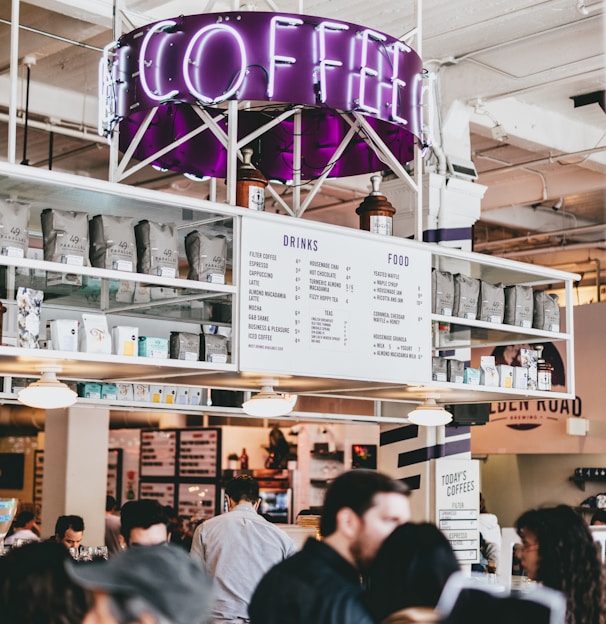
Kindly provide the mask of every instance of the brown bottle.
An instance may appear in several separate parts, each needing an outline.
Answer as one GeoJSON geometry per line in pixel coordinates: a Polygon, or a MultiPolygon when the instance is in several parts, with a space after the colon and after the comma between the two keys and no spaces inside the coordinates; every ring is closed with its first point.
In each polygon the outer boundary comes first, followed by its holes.
{"type": "Polygon", "coordinates": [[[242,453],[240,457],[240,469],[243,470],[248,470],[249,457],[246,453],[246,449],[244,448],[243,447],[242,453]]]}
{"type": "Polygon", "coordinates": [[[395,214],[396,210],[383,194],[379,193],[379,185],[382,177],[378,175],[371,176],[372,192],[367,196],[356,210],[356,212],[360,217],[360,229],[369,231],[378,234],[391,236],[392,232],[393,215],[395,214]]]}
{"type": "Polygon", "coordinates": [[[550,391],[552,388],[552,376],[553,368],[551,364],[545,361],[542,355],[544,349],[543,345],[537,345],[536,350],[538,351],[537,366],[537,390],[542,391],[550,391]]]}
{"type": "Polygon", "coordinates": [[[253,150],[245,147],[242,151],[243,163],[238,169],[237,175],[236,192],[236,205],[254,210],[263,211],[265,202],[265,191],[268,181],[265,177],[259,170],[255,168],[251,161],[252,160],[253,150]]]}

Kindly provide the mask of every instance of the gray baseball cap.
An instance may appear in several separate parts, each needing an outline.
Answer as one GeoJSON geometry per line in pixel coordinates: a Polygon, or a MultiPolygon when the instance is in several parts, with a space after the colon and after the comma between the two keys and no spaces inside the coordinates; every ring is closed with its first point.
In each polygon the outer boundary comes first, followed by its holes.
{"type": "Polygon", "coordinates": [[[89,590],[99,590],[111,594],[133,595],[142,598],[161,613],[176,624],[195,624],[207,621],[212,607],[213,599],[210,580],[200,563],[191,558],[185,550],[180,547],[167,543],[158,545],[133,547],[119,553],[106,562],[78,563],[71,561],[66,562],[67,572],[74,582],[89,590]]]}

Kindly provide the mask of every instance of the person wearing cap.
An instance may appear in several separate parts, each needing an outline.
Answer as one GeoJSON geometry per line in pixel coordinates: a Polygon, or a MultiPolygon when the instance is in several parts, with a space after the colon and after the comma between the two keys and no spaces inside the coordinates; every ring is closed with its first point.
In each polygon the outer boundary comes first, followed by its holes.
{"type": "Polygon", "coordinates": [[[332,482],[326,492],[320,524],[321,541],[309,538],[300,552],[273,567],[262,579],[253,594],[249,608],[249,616],[251,624],[373,624],[373,619],[365,605],[360,575],[367,573],[382,543],[396,527],[410,520],[409,488],[403,483],[373,470],[355,469],[340,475],[332,482]]]}
{"type": "Polygon", "coordinates": [[[213,610],[214,623],[231,623],[244,624],[248,621],[248,604],[256,586],[267,570],[277,563],[294,554],[297,550],[294,541],[283,531],[257,513],[259,502],[259,482],[250,475],[241,475],[230,481],[224,489],[228,512],[207,520],[196,529],[192,539],[191,556],[205,564],[207,571],[213,579],[216,600],[213,610]]]}
{"type": "Polygon", "coordinates": [[[129,548],[117,554],[108,561],[80,564],[71,561],[66,563],[66,569],[69,576],[76,584],[93,593],[93,603],[81,624],[207,624],[213,599],[211,583],[203,567],[179,547],[166,543],[138,548],[129,548]]]}

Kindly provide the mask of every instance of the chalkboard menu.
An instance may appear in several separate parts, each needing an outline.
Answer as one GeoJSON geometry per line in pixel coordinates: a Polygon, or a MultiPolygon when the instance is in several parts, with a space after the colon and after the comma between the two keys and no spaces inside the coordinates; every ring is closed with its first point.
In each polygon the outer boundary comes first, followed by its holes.
{"type": "Polygon", "coordinates": [[[180,515],[187,515],[199,520],[215,515],[218,507],[221,448],[221,430],[217,428],[189,428],[185,429],[150,429],[141,431],[139,498],[157,499],[161,504],[175,508],[180,515]]]}
{"type": "Polygon", "coordinates": [[[431,253],[403,239],[322,230],[297,221],[289,225],[287,220],[269,221],[242,217],[242,248],[240,368],[244,371],[279,371],[286,374],[319,376],[385,382],[425,382],[431,379],[431,253]]]}

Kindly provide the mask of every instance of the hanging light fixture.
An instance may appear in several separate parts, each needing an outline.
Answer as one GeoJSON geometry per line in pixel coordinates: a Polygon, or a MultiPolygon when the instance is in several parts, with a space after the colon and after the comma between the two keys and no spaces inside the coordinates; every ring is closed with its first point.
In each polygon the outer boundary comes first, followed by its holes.
{"type": "Polygon", "coordinates": [[[56,373],[62,369],[56,368],[43,368],[41,378],[37,381],[33,382],[18,393],[17,397],[20,402],[31,407],[43,409],[55,409],[68,407],[74,404],[77,398],[77,394],[64,383],[57,380],[56,373]]]}
{"type": "Polygon", "coordinates": [[[298,397],[292,394],[275,392],[273,386],[276,382],[271,379],[266,379],[261,381],[261,391],[243,403],[242,407],[245,413],[252,416],[263,417],[281,416],[290,413],[294,407],[298,397]]]}
{"type": "Polygon", "coordinates": [[[412,423],[421,426],[436,426],[448,424],[452,419],[452,414],[442,407],[437,404],[434,398],[428,396],[423,404],[417,407],[408,414],[407,418],[412,423]]]}

